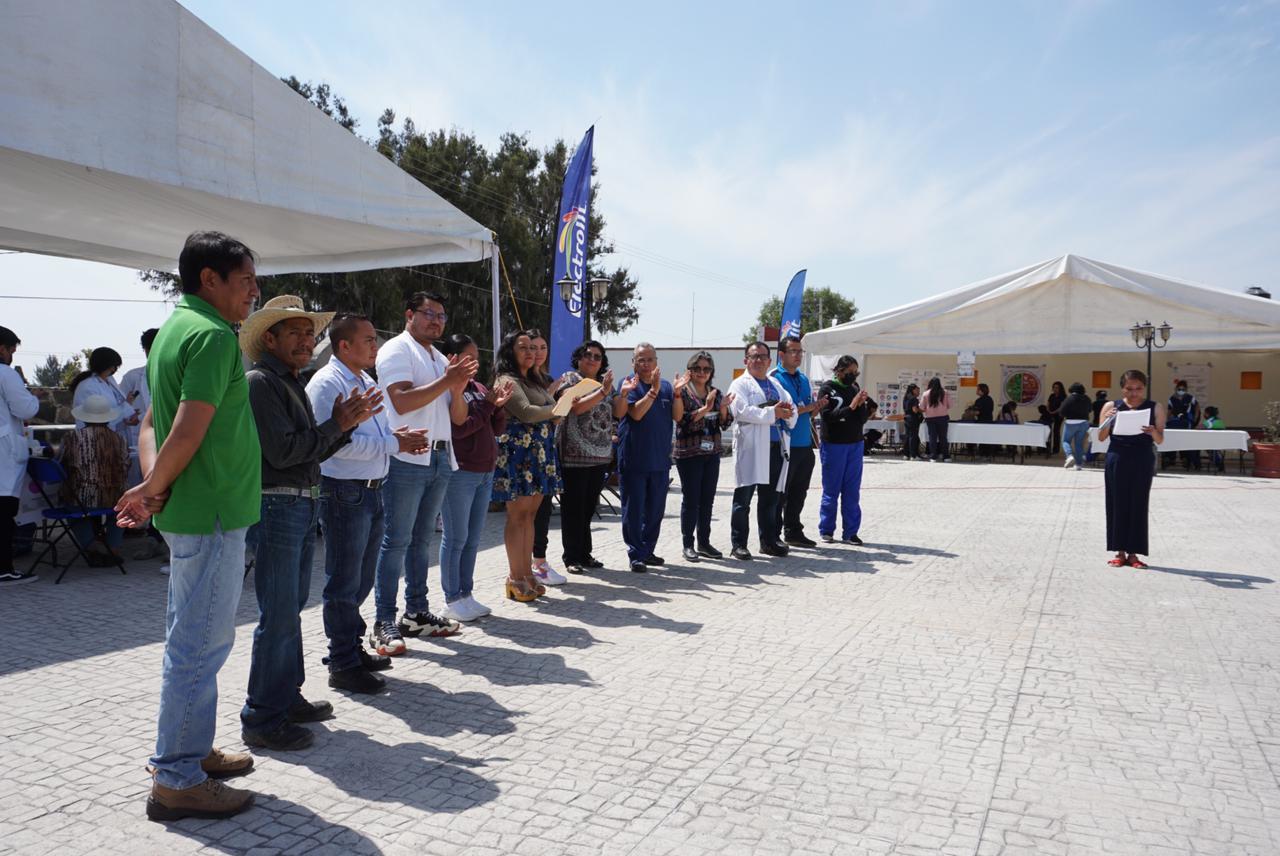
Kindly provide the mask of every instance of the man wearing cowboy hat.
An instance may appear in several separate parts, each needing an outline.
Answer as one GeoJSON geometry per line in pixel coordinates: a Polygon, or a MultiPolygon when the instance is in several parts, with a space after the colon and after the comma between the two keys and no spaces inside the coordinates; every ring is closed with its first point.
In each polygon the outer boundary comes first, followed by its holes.
{"type": "Polygon", "coordinates": [[[328,719],[333,707],[327,702],[312,704],[301,696],[304,673],[299,613],[309,592],[320,496],[320,463],[349,441],[354,428],[381,410],[381,392],[374,388],[337,397],[327,420],[318,425],[299,373],[312,359],[317,334],[333,320],[334,312],[306,312],[300,297],[284,295],[273,298],[244,322],[239,335],[241,348],[254,365],[248,373],[249,395],[262,451],[261,518],[253,536],[257,546],[254,584],[261,615],[254,636],[247,700],[241,712],[242,738],[248,746],[282,750],[302,749],[311,744],[314,734],[296,723],[328,719]]]}

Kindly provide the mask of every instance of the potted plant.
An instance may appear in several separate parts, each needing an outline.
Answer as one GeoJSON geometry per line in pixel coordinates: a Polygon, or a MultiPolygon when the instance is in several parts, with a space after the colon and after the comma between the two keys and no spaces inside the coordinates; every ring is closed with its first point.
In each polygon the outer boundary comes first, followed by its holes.
{"type": "Polygon", "coordinates": [[[1253,472],[1254,477],[1280,478],[1280,401],[1273,401],[1265,405],[1264,410],[1264,440],[1253,442],[1254,463],[1253,472]]]}

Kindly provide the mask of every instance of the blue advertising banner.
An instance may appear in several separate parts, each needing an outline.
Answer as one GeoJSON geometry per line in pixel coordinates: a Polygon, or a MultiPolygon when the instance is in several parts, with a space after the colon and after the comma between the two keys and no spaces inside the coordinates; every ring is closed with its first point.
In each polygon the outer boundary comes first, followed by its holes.
{"type": "Polygon", "coordinates": [[[800,335],[801,329],[803,292],[805,287],[806,271],[802,269],[795,274],[788,287],[783,303],[782,313],[779,328],[779,341],[790,335],[800,335]]]}
{"type": "Polygon", "coordinates": [[[567,168],[556,226],[553,279],[550,303],[552,308],[548,370],[554,378],[569,370],[572,351],[583,342],[583,303],[586,285],[589,207],[594,126],[585,134],[567,168]],[[561,298],[559,282],[566,278],[573,279],[575,283],[568,303],[561,298]]]}

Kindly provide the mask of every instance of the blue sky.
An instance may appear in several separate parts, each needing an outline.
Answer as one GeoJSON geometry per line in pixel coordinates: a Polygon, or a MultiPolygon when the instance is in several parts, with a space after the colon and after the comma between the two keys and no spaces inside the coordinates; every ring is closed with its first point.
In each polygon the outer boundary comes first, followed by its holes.
{"type": "MultiPolygon", "coordinates": [[[[368,136],[384,106],[424,127],[458,127],[492,146],[504,131],[526,132],[536,144],[576,139],[594,122],[602,208],[619,251],[612,263],[629,265],[641,281],[641,322],[614,342],[735,344],[768,294],[781,292],[795,269],[808,268],[810,285],[836,287],[869,313],[1068,252],[1237,290],[1253,285],[1280,288],[1280,2],[852,3],[829,4],[665,3],[530,8],[527,4],[325,3],[188,0],[186,7],[273,73],[328,83],[348,100],[368,136]]],[[[3,312],[25,341],[17,362],[31,366],[45,354],[107,343],[126,354],[126,367],[141,361],[135,332],[165,314],[163,305],[97,305],[91,318],[50,328],[40,304],[5,300],[3,312]]],[[[0,255],[4,293],[55,293],[149,298],[128,271],[72,262],[0,255]]]]}

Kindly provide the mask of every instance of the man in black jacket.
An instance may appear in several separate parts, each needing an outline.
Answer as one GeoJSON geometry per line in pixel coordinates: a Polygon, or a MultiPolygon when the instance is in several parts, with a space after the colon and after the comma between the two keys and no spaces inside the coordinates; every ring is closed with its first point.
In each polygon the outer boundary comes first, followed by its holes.
{"type": "Polygon", "coordinates": [[[311,744],[314,734],[296,723],[327,719],[333,710],[329,702],[310,703],[301,694],[304,675],[299,615],[309,592],[319,505],[320,463],[348,442],[354,428],[380,410],[381,394],[376,387],[336,399],[330,417],[318,425],[299,375],[312,358],[317,333],[332,320],[333,313],[306,313],[300,298],[281,295],[245,320],[240,332],[241,348],[255,364],[247,375],[250,401],[262,449],[262,507],[254,538],[257,545],[254,575],[260,617],[254,636],[247,700],[241,712],[242,738],[247,745],[278,750],[302,749],[311,744]]]}
{"type": "Polygon", "coordinates": [[[841,540],[845,543],[862,544],[858,534],[861,522],[860,495],[864,449],[864,425],[875,406],[856,382],[859,372],[858,360],[846,354],[836,362],[833,377],[821,386],[818,399],[825,399],[820,426],[822,478],[822,493],[819,518],[819,535],[824,544],[834,542],[836,510],[840,505],[842,528],[841,540]]]}
{"type": "Polygon", "coordinates": [[[1077,470],[1083,469],[1089,434],[1089,422],[1092,411],[1092,403],[1088,397],[1084,386],[1077,382],[1070,386],[1069,393],[1060,407],[1059,412],[1064,421],[1062,444],[1066,454],[1064,466],[1070,468],[1073,464],[1077,470]]]}

